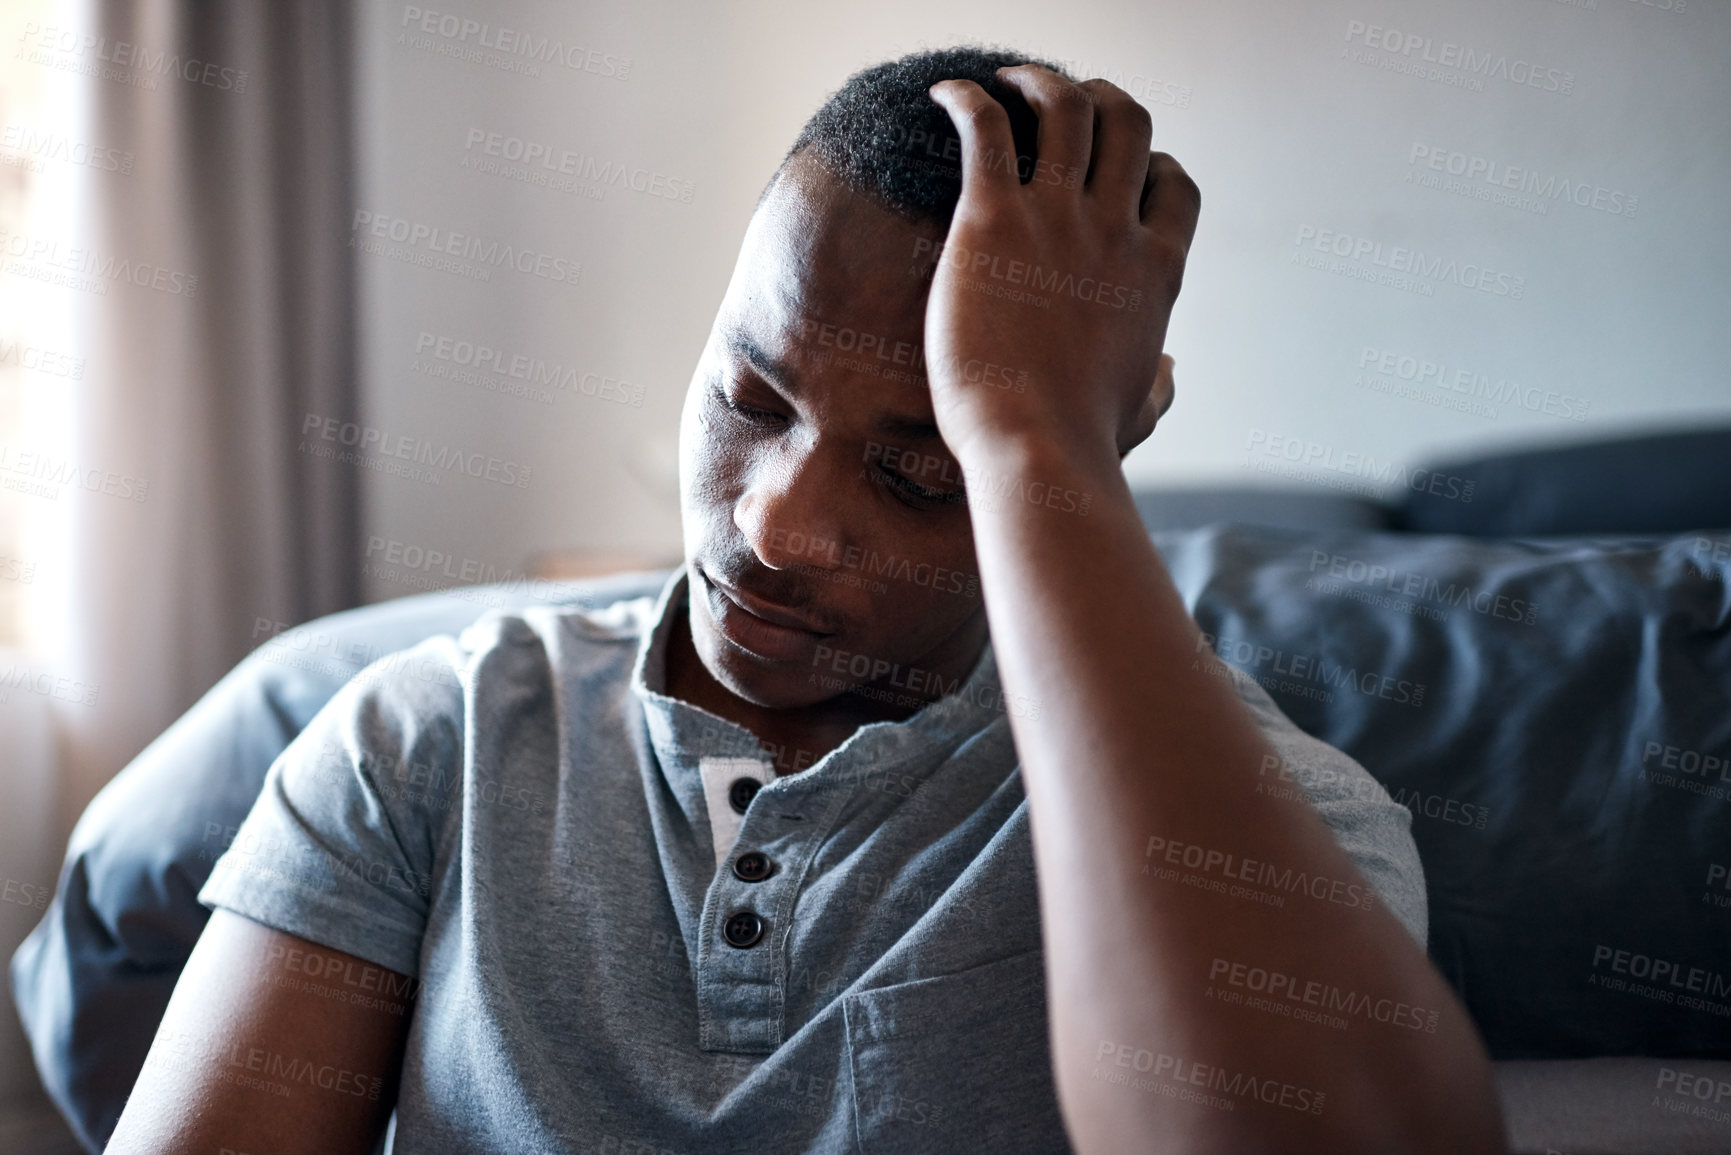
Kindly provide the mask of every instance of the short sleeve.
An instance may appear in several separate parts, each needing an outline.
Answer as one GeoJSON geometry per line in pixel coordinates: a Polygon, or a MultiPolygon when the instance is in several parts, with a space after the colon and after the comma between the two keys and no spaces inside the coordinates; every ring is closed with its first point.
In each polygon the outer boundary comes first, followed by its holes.
{"type": "Polygon", "coordinates": [[[231,832],[206,832],[227,844],[198,898],[205,906],[225,908],[262,924],[408,975],[417,973],[422,941],[442,862],[441,845],[462,798],[465,652],[454,637],[436,637],[367,666],[331,698],[269,768],[261,794],[242,824],[231,832]]]}
{"type": "Polygon", "coordinates": [[[1270,793],[1299,789],[1331,830],[1337,844],[1349,856],[1389,909],[1423,948],[1428,944],[1428,904],[1421,861],[1411,833],[1411,816],[1362,765],[1338,749],[1298,729],[1254,679],[1229,666],[1244,704],[1250,707],[1280,762],[1261,767],[1258,788],[1270,793]]]}

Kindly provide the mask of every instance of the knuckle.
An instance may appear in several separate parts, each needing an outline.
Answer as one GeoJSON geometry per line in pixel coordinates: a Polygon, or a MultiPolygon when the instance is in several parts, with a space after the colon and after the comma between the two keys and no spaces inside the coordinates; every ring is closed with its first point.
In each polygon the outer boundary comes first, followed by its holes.
{"type": "Polygon", "coordinates": [[[1078,87],[1087,91],[1093,101],[1103,109],[1113,111],[1132,118],[1146,120],[1151,126],[1152,120],[1146,109],[1122,88],[1102,78],[1094,78],[1080,83],[1078,87]]]}
{"type": "Polygon", "coordinates": [[[1026,80],[1034,90],[1040,100],[1050,104],[1075,104],[1092,105],[1093,99],[1085,84],[1078,83],[1048,69],[1036,66],[1026,66],[1030,69],[1024,75],[1026,80]]]}
{"type": "Polygon", "coordinates": [[[1201,194],[1198,184],[1186,173],[1180,169],[1175,174],[1179,188],[1189,203],[1194,207],[1199,208],[1201,203],[1201,194]]]}
{"type": "Polygon", "coordinates": [[[999,117],[1003,115],[1001,106],[989,98],[983,101],[971,101],[960,110],[958,128],[977,136],[990,132],[996,125],[999,117]]]}
{"type": "Polygon", "coordinates": [[[1057,79],[1053,86],[1053,97],[1064,104],[1091,112],[1098,104],[1094,92],[1085,85],[1057,79]]]}
{"type": "Polygon", "coordinates": [[[1172,237],[1158,236],[1152,241],[1150,256],[1152,271],[1159,284],[1175,290],[1182,282],[1187,260],[1187,249],[1172,237]]]}

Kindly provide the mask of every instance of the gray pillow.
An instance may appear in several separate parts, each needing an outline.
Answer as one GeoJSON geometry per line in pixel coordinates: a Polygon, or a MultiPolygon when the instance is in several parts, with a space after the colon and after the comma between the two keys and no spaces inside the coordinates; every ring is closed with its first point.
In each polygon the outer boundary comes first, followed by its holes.
{"type": "Polygon", "coordinates": [[[1632,1054],[1731,1057],[1731,542],[1710,536],[1534,542],[1227,527],[1155,538],[1218,656],[1256,677],[1300,727],[1354,755],[1409,810],[1428,881],[1431,955],[1470,1008],[1495,1058],[1534,1058],[1632,1054]]]}
{"type": "Polygon", "coordinates": [[[1445,492],[1406,489],[1392,517],[1395,527],[1411,532],[1520,537],[1618,533],[1675,534],[1702,527],[1731,527],[1731,429],[1660,434],[1501,454],[1436,464],[1430,472],[1473,485],[1470,502],[1445,492]]]}

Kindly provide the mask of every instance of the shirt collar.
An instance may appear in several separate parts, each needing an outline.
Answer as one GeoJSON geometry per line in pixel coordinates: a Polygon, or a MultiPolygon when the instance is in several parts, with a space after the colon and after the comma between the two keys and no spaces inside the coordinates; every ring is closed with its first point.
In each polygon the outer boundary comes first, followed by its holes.
{"type": "MultiPolygon", "coordinates": [[[[865,763],[881,768],[899,764],[914,774],[935,766],[966,739],[1005,715],[1006,708],[989,639],[971,672],[957,689],[900,721],[873,722],[859,728],[836,749],[796,776],[803,780],[818,780],[845,773],[845,767],[865,763]]],[[[666,658],[670,638],[679,615],[688,612],[688,571],[682,566],[669,576],[641,638],[631,678],[631,688],[644,707],[651,740],[664,765],[671,761],[693,764],[702,757],[764,757],[763,747],[746,728],[685,701],[669,696],[666,692],[666,658]]]]}

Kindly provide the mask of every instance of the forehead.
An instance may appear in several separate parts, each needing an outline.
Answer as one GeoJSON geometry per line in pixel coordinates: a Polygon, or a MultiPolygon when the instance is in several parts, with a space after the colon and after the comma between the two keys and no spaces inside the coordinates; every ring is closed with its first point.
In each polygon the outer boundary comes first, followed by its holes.
{"type": "Polygon", "coordinates": [[[803,154],[790,161],[751,220],[723,311],[725,325],[786,356],[820,353],[919,347],[921,341],[932,256],[944,233],[935,223],[914,222],[898,215],[867,194],[854,191],[803,154]]]}

